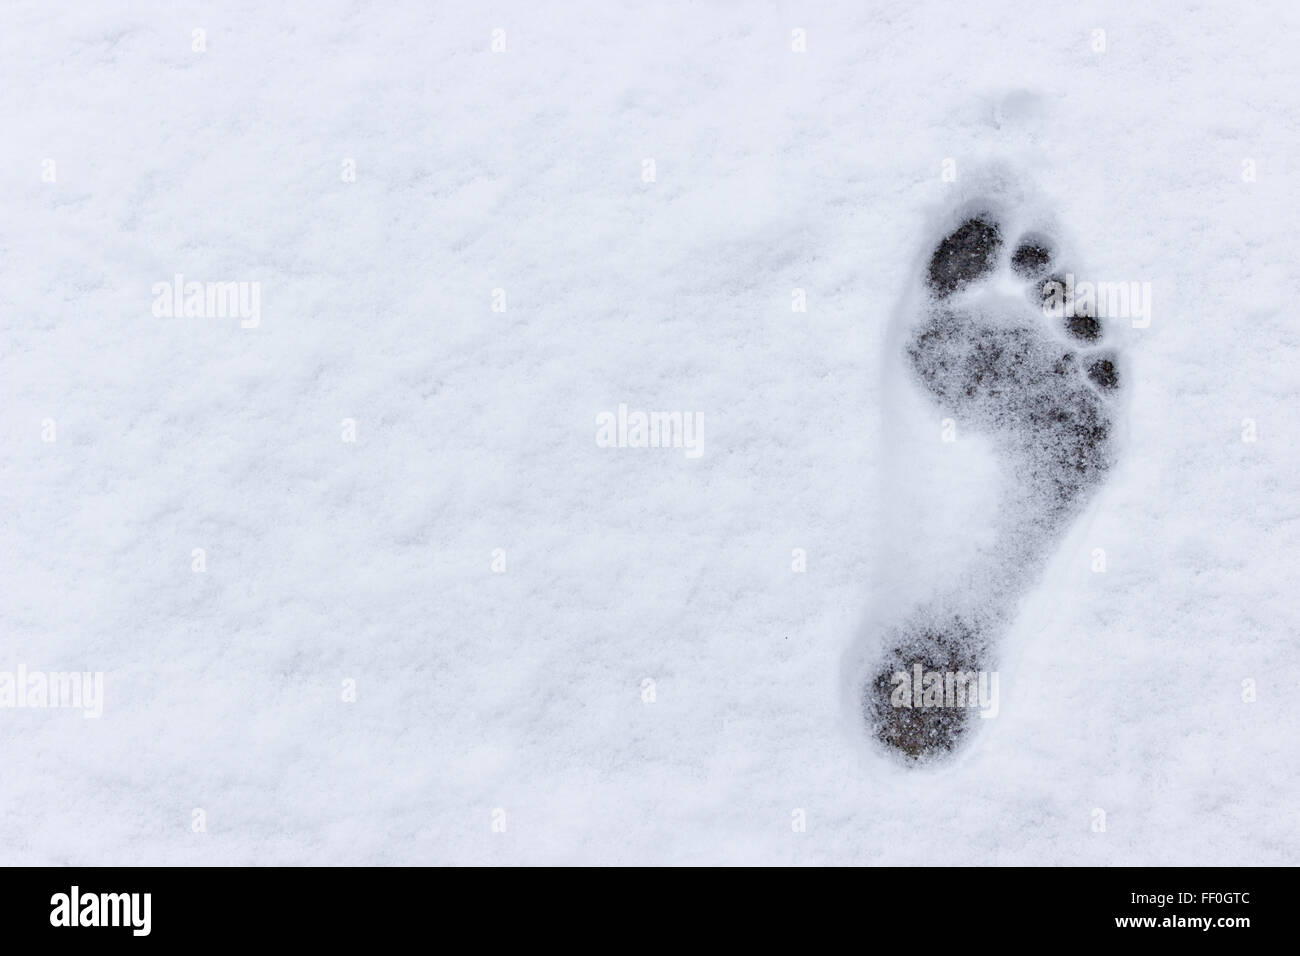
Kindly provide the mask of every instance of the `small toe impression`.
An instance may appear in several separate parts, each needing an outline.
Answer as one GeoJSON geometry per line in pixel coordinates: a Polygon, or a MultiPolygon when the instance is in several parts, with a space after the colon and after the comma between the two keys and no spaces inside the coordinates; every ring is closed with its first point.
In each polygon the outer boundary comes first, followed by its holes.
{"type": "Polygon", "coordinates": [[[1067,296],[1067,286],[1066,277],[1060,273],[1054,273],[1038,280],[1029,287],[1028,294],[1031,301],[1041,306],[1047,314],[1063,315],[1067,296]]]}
{"type": "Polygon", "coordinates": [[[1092,362],[1089,366],[1087,371],[1088,379],[1100,388],[1109,391],[1118,387],[1119,381],[1117,367],[1112,357],[1101,357],[1092,362]]]}
{"type": "Polygon", "coordinates": [[[1058,320],[1063,320],[1068,333],[1079,342],[1094,343],[1102,337],[1102,325],[1094,314],[1094,310],[1088,303],[1075,301],[1069,294],[1070,285],[1062,273],[1054,273],[1031,286],[1032,298],[1037,299],[1046,315],[1058,320]]]}
{"type": "Polygon", "coordinates": [[[1052,245],[1043,237],[1031,235],[1023,237],[1011,259],[1011,268],[1016,275],[1025,280],[1031,280],[1045,275],[1051,268],[1053,257],[1052,245]]]}
{"type": "Polygon", "coordinates": [[[1077,315],[1070,317],[1067,321],[1067,329],[1072,336],[1082,341],[1093,342],[1101,338],[1101,326],[1098,320],[1092,316],[1083,316],[1077,315]]]}
{"type": "Polygon", "coordinates": [[[1000,229],[996,224],[983,217],[971,217],[942,241],[934,252],[929,267],[929,282],[933,291],[940,296],[948,295],[991,270],[1001,245],[1000,229]]]}

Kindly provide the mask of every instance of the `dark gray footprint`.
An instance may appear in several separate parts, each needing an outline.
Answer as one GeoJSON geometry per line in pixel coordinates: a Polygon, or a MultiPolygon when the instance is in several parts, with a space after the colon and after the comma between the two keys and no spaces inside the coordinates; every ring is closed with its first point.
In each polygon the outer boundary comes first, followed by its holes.
{"type": "Polygon", "coordinates": [[[998,219],[990,213],[968,217],[936,244],[925,271],[926,306],[907,340],[906,358],[917,381],[941,409],[968,429],[991,436],[1000,450],[1009,491],[1003,498],[1004,554],[992,555],[982,599],[938,597],[886,633],[885,658],[863,688],[864,714],[875,737],[891,749],[914,759],[952,751],[968,732],[976,703],[967,698],[954,706],[951,684],[968,685],[972,675],[988,674],[996,665],[998,637],[1010,620],[1015,599],[1115,462],[1114,397],[1123,384],[1116,352],[1104,346],[1104,329],[1091,310],[1068,307],[1069,275],[1058,261],[1057,243],[1043,233],[1020,234],[1008,249],[998,219]],[[947,682],[938,705],[927,703],[914,685],[922,675],[928,688],[947,682]],[[1025,288],[1023,297],[1000,293],[1011,281],[1025,288]]]}

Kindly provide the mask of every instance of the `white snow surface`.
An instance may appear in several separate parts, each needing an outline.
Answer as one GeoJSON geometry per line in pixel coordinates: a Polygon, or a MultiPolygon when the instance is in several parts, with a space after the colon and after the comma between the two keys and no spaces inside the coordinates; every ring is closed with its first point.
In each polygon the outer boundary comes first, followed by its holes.
{"type": "MultiPolygon", "coordinates": [[[[0,862],[12,864],[1299,864],[1300,58],[1295,4],[1285,3],[11,3],[0,13],[0,670],[103,672],[104,710],[0,709],[0,862]],[[1031,590],[1007,643],[1000,715],[943,767],[909,768],[881,755],[859,726],[844,662],[863,629],[899,599],[882,586],[895,559],[943,570],[897,515],[941,514],[950,541],[977,532],[989,496],[893,501],[881,469],[907,448],[889,437],[886,336],[896,305],[971,170],[1003,162],[1045,195],[1089,269],[1104,278],[1152,282],[1150,327],[1121,329],[1129,391],[1122,460],[1031,590]],[[701,412],[704,451],[598,447],[596,416],[630,410],[701,412]],[[260,318],[155,317],[152,286],[184,279],[260,283],[260,318]]],[[[979,443],[944,446],[983,475],[979,443]]]]}

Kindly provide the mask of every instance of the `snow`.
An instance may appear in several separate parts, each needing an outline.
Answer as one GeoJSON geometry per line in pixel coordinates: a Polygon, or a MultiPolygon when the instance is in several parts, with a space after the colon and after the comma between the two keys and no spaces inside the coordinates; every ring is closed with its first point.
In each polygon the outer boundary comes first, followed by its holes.
{"type": "MultiPolygon", "coordinates": [[[[1208,3],[764,5],[612,4],[95,4],[62,9],[20,0],[3,13],[0,389],[0,670],[103,672],[103,717],[61,709],[0,709],[0,861],[15,864],[521,863],[1206,864],[1298,863],[1296,730],[1298,333],[1287,301],[1296,278],[1297,22],[1291,5],[1208,3]],[[1153,322],[1124,336],[1130,392],[1122,461],[1043,570],[1007,639],[1000,712],[955,761],[917,771],[880,756],[854,719],[845,666],[866,623],[894,609],[885,567],[922,566],[941,578],[946,534],[910,537],[899,515],[925,513],[928,502],[881,494],[883,469],[921,441],[892,438],[886,332],[932,229],[974,169],[1005,162],[1041,189],[1097,276],[1153,283],[1153,322]],[[179,273],[196,282],[259,282],[261,323],[245,329],[237,317],[155,317],[153,287],[179,273]],[[597,445],[597,415],[629,409],[703,414],[703,453],[597,445]]],[[[988,449],[955,443],[970,468],[969,495],[937,503],[930,530],[978,530],[988,449]]]]}

